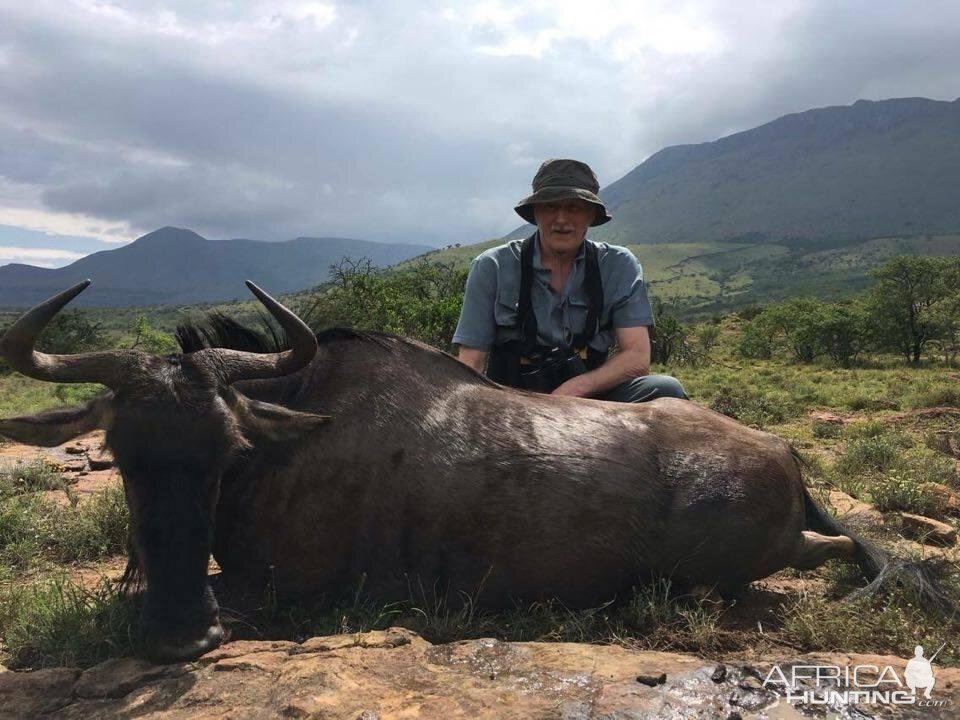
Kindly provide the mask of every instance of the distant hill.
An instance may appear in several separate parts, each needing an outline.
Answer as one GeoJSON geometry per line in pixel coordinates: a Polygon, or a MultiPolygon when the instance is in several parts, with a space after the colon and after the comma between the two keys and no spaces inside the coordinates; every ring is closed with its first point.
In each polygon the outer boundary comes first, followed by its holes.
{"type": "Polygon", "coordinates": [[[87,278],[95,282],[74,302],[79,305],[98,306],[120,306],[228,301],[249,296],[243,281],[250,278],[272,293],[287,293],[305,289],[328,280],[329,266],[344,257],[369,257],[377,266],[386,267],[428,250],[425,245],[391,244],[343,238],[300,238],[284,242],[265,242],[241,239],[210,241],[190,230],[166,227],[150,233],[123,247],[90,255],[62,268],[49,269],[13,263],[0,268],[0,307],[30,306],[55,292],[87,278]]]}
{"type": "MultiPolygon", "coordinates": [[[[663,149],[600,192],[615,220],[591,232],[593,238],[621,244],[734,241],[761,242],[778,241],[832,243],[881,237],[960,232],[960,99],[951,102],[917,98],[876,101],[859,100],[851,106],[828,107],[787,115],[759,127],[702,144],[674,146],[663,149]]],[[[531,227],[523,226],[509,236],[520,236],[531,227]]]]}
{"type": "MultiPolygon", "coordinates": [[[[909,98],[878,101],[861,100],[850,106],[824,108],[788,115],[756,128],[702,144],[667,147],[600,192],[615,220],[590,232],[592,239],[630,246],[641,261],[654,294],[688,312],[713,312],[743,304],[796,295],[840,296],[864,288],[869,282],[867,271],[895,254],[960,254],[960,103],[909,98]]],[[[430,253],[432,259],[463,262],[500,240],[430,253]]],[[[523,237],[533,229],[525,224],[506,237],[523,237]]]]}

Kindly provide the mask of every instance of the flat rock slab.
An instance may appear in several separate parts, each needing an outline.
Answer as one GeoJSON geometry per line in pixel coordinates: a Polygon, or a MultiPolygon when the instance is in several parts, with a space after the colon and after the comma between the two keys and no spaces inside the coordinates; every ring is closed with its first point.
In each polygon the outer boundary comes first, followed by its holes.
{"type": "MultiPolygon", "coordinates": [[[[111,660],[84,672],[68,669],[0,673],[0,718],[50,717],[63,718],[341,718],[375,720],[410,718],[555,718],[564,720],[666,718],[680,720],[740,717],[746,720],[805,717],[762,682],[773,663],[889,664],[902,673],[906,660],[890,657],[812,655],[751,661],[750,666],[735,662],[716,663],[690,655],[568,643],[508,643],[486,638],[434,646],[408,630],[394,628],[384,631],[310,639],[302,643],[282,641],[236,641],[206,655],[197,662],[158,666],[134,658],[111,660]]],[[[960,670],[935,667],[936,683],[933,696],[940,706],[893,708],[870,706],[828,708],[835,717],[955,718],[960,705],[960,670]]]]}
{"type": "Polygon", "coordinates": [[[900,514],[903,533],[911,538],[923,543],[948,547],[954,545],[957,539],[957,531],[949,524],[923,516],[904,512],[900,514]]]}

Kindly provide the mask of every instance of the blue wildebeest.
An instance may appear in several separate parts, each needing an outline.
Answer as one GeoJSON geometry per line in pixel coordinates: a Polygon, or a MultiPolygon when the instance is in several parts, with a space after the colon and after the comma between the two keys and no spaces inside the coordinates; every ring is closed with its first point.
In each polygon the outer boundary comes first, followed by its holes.
{"type": "MultiPolygon", "coordinates": [[[[262,352],[208,346],[162,358],[131,349],[62,356],[35,351],[35,338],[50,319],[88,285],[85,281],[30,310],[5,332],[0,349],[12,368],[42,381],[102,383],[111,390],[84,405],[0,421],[0,434],[22,442],[49,446],[101,427],[122,475],[131,519],[131,556],[147,580],[141,620],[148,654],[162,661],[194,657],[221,643],[224,634],[206,570],[212,552],[227,584],[254,589],[271,580],[285,596],[331,594],[365,577],[364,591],[386,602],[408,598],[410,580],[476,596],[489,609],[524,600],[555,598],[572,607],[587,607],[622,593],[646,574],[662,573],[689,585],[714,585],[727,594],[785,567],[812,568],[832,557],[854,560],[874,584],[900,562],[836,524],[812,500],[801,480],[798,463],[786,442],[687,401],[664,399],[637,405],[538,395],[499,386],[442,352],[402,337],[334,329],[315,336],[298,317],[250,282],[249,287],[286,332],[290,349],[262,352]]],[[[914,581],[925,583],[926,569],[912,569],[914,581]]]]}

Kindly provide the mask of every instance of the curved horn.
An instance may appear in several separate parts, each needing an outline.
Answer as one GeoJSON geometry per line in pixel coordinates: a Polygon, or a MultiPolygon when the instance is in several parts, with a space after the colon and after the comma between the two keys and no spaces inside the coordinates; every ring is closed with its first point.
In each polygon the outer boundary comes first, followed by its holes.
{"type": "Polygon", "coordinates": [[[46,354],[33,349],[38,336],[51,319],[66,305],[90,285],[91,281],[87,279],[32,308],[17,320],[0,339],[0,353],[14,369],[30,377],[46,381],[69,383],[89,382],[103,384],[115,389],[117,384],[127,373],[131,351],[108,351],[70,355],[58,355],[46,354]]]}
{"type": "Polygon", "coordinates": [[[277,321],[286,334],[292,349],[278,353],[255,353],[219,348],[199,351],[216,358],[221,366],[221,380],[227,384],[239,381],[275,377],[291,374],[304,367],[313,359],[318,347],[316,337],[310,329],[299,317],[248,279],[245,284],[277,321]]]}

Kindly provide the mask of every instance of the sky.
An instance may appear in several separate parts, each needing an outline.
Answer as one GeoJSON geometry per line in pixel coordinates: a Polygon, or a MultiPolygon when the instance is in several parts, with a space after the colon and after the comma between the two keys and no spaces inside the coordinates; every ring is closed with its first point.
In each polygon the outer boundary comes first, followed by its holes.
{"type": "Polygon", "coordinates": [[[515,0],[490,2],[319,0],[0,0],[0,261],[59,267],[95,250],[115,248],[165,224],[190,228],[209,238],[289,239],[300,236],[333,236],[430,244],[471,243],[501,236],[521,224],[511,208],[526,194],[539,163],[550,157],[572,157],[588,161],[606,186],[665,146],[708,141],[810,108],[903,96],[952,100],[960,96],[960,3],[951,1],[723,0],[515,0]]]}

